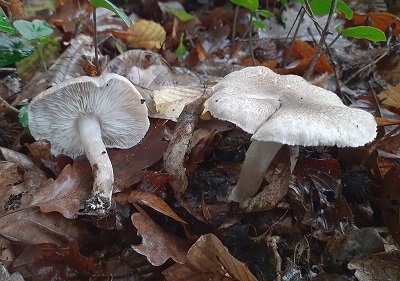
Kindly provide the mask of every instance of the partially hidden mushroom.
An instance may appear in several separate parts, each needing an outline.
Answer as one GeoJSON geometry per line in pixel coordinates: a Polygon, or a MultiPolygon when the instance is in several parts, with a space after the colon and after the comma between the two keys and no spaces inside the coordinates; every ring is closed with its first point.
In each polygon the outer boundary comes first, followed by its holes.
{"type": "Polygon", "coordinates": [[[74,158],[85,153],[92,167],[94,179],[92,194],[85,204],[83,213],[103,215],[110,206],[114,180],[113,168],[107,152],[106,148],[129,148],[139,143],[149,128],[149,120],[147,114],[147,108],[140,94],[129,80],[117,74],[104,74],[98,77],[90,77],[84,76],[68,80],[52,87],[41,93],[31,101],[28,112],[29,120],[29,126],[32,136],[36,139],[46,139],[50,141],[52,154],[64,154],[74,158]]]}
{"type": "Polygon", "coordinates": [[[376,135],[376,123],[374,117],[369,113],[363,110],[350,108],[344,105],[335,93],[312,85],[301,77],[293,75],[280,75],[265,67],[259,67],[249,67],[230,73],[213,87],[214,94],[206,101],[205,108],[216,118],[232,122],[245,131],[252,134],[252,142],[246,154],[237,184],[232,189],[228,197],[232,201],[241,202],[256,194],[262,182],[269,165],[283,144],[306,146],[324,146],[355,147],[361,146],[372,141],[376,135]]]}

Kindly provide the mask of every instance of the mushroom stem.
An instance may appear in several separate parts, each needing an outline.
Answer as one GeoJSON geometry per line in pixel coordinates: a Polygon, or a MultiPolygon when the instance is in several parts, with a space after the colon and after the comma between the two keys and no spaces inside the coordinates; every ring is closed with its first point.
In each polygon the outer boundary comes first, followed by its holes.
{"type": "Polygon", "coordinates": [[[80,118],[78,123],[81,140],[87,157],[91,165],[93,172],[94,182],[91,197],[86,202],[84,212],[89,213],[94,212],[100,214],[104,213],[110,207],[114,178],[112,165],[102,139],[100,125],[97,117],[93,115],[85,115],[80,118]]]}
{"type": "Polygon", "coordinates": [[[244,160],[237,184],[231,191],[228,198],[231,201],[241,202],[252,196],[256,194],[262,182],[268,168],[270,164],[282,146],[280,143],[272,142],[253,141],[250,146],[246,153],[245,160],[244,160]]]}

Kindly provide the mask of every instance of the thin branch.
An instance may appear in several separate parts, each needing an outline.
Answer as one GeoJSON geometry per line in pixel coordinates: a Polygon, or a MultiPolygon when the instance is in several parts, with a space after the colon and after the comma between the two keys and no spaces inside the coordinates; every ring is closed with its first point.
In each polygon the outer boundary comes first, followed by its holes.
{"type": "Polygon", "coordinates": [[[234,42],[236,35],[237,23],[239,12],[239,7],[237,4],[235,8],[234,19],[232,31],[232,39],[231,37],[232,42],[234,42]]]}
{"type": "Polygon", "coordinates": [[[297,20],[298,20],[298,23],[296,27],[295,31],[293,35],[289,49],[282,63],[282,67],[285,67],[287,64],[287,62],[293,49],[297,35],[303,20],[304,19],[305,11],[304,7],[302,7],[299,12],[291,28],[288,33],[287,37],[285,39],[285,44],[287,39],[288,39],[293,27],[297,20]]]}
{"type": "Polygon", "coordinates": [[[1,97],[0,98],[0,108],[4,108],[9,111],[13,111],[14,112],[19,113],[19,110],[11,105],[5,100],[1,97]]]}
{"type": "Polygon", "coordinates": [[[366,65],[355,72],[348,78],[343,82],[343,85],[347,84],[349,82],[357,76],[363,71],[368,68],[377,63],[386,56],[388,55],[391,50],[392,49],[388,49],[380,56],[372,62],[366,65]]]}
{"type": "Polygon", "coordinates": [[[100,75],[101,71],[100,69],[99,58],[97,42],[97,30],[96,13],[96,7],[93,7],[93,28],[94,38],[95,56],[95,61],[94,63],[96,67],[97,75],[100,75]]]}
{"type": "Polygon", "coordinates": [[[322,45],[324,44],[326,37],[329,33],[329,27],[336,7],[337,1],[338,0],[332,0],[331,4],[328,18],[325,26],[323,31],[318,45],[314,56],[309,68],[303,77],[307,80],[309,80],[313,72],[315,66],[320,56],[321,48],[322,50],[322,45]]]}

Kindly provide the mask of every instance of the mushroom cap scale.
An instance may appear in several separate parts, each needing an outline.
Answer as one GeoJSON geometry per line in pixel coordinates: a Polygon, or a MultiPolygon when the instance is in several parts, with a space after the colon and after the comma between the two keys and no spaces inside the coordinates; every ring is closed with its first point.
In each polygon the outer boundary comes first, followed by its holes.
{"type": "Polygon", "coordinates": [[[252,140],[276,142],[284,144],[309,146],[326,145],[336,145],[340,147],[350,146],[354,147],[363,145],[373,140],[376,135],[376,122],[372,115],[362,110],[349,108],[343,104],[338,96],[332,92],[310,84],[301,77],[293,75],[280,75],[265,67],[248,67],[229,74],[213,87],[214,95],[206,101],[206,107],[214,117],[234,123],[247,132],[253,134],[252,140]]]}
{"type": "Polygon", "coordinates": [[[28,113],[30,130],[34,139],[48,139],[52,145],[52,154],[65,154],[73,158],[85,153],[79,135],[78,121],[81,116],[88,115],[95,116],[99,122],[103,141],[106,147],[115,148],[129,148],[136,144],[143,138],[149,127],[146,105],[141,102],[142,97],[129,80],[117,74],[104,74],[98,77],[90,77],[84,76],[68,80],[52,87],[41,93],[31,101],[28,113]]]}

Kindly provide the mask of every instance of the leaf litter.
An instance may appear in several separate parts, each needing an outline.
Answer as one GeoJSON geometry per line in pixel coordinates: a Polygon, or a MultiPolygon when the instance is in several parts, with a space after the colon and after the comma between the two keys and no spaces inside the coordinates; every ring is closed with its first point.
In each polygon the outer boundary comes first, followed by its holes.
{"type": "MultiPolygon", "coordinates": [[[[91,167],[85,157],[72,158],[50,154],[51,143],[33,140],[18,124],[15,110],[47,88],[71,78],[93,73],[90,67],[96,65],[91,14],[94,8],[86,1],[57,1],[54,7],[26,0],[26,13],[21,13],[21,1],[15,0],[12,8],[0,4],[8,19],[22,18],[32,20],[27,14],[43,8],[45,12],[35,13],[35,19],[41,19],[59,29],[52,34],[51,53],[44,53],[47,59],[54,55],[57,60],[49,67],[40,55],[0,69],[2,105],[0,115],[0,181],[0,259],[4,265],[0,269],[1,280],[129,280],[133,276],[147,280],[296,280],[312,277],[316,280],[398,280],[400,264],[398,257],[399,211],[398,186],[399,178],[399,119],[397,37],[399,22],[396,10],[361,12],[369,2],[359,1],[350,20],[336,13],[333,25],[346,27],[369,25],[385,32],[389,39],[387,45],[340,37],[329,50],[325,48],[315,66],[315,74],[325,74],[322,78],[315,76],[318,86],[336,90],[347,104],[374,112],[380,127],[377,139],[363,149],[346,149],[315,147],[301,149],[292,174],[288,147],[284,148],[271,166],[257,195],[240,204],[227,201],[227,194],[237,181],[245,153],[250,143],[250,136],[230,123],[211,118],[203,109],[203,102],[212,92],[212,86],[225,75],[244,66],[264,65],[281,74],[305,75],[315,55],[319,38],[318,25],[324,26],[327,17],[310,18],[306,16],[297,34],[283,41],[300,8],[290,0],[288,6],[272,0],[274,17],[266,20],[268,27],[262,30],[249,25],[248,10],[234,7],[228,0],[211,2],[186,0],[176,6],[172,0],[162,4],[170,7],[167,12],[155,1],[118,3],[135,23],[129,28],[109,11],[97,9],[97,37],[101,71],[121,74],[131,81],[143,96],[152,118],[150,129],[140,144],[128,149],[108,149],[115,176],[113,202],[110,212],[104,217],[85,216],[79,211],[92,189],[91,167]],[[288,21],[286,27],[281,21],[286,17],[288,21]]],[[[271,9],[260,1],[260,9],[271,9]]],[[[335,36],[328,36],[327,43],[331,43],[335,36]]]]}

